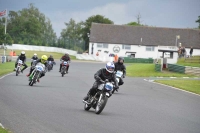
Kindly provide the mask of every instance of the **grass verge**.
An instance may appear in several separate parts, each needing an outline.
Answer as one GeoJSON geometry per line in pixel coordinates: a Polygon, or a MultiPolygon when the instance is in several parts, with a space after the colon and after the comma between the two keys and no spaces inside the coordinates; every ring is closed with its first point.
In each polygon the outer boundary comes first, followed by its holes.
{"type": "MultiPolygon", "coordinates": [[[[200,63],[195,63],[185,62],[185,59],[183,58],[179,59],[178,60],[177,65],[187,66],[196,67],[200,67],[200,63]]],[[[198,57],[192,57],[195,58],[200,58],[198,57]]]]}
{"type": "MultiPolygon", "coordinates": [[[[33,53],[37,53],[37,54],[39,58],[43,55],[47,55],[49,57],[51,55],[53,55],[54,59],[59,59],[65,54],[61,53],[51,52],[41,51],[37,51],[23,50],[24,51],[26,52],[26,57],[29,58],[33,58],[31,57],[35,54],[33,53]]],[[[22,50],[14,50],[12,50],[16,52],[16,55],[20,55],[20,54],[22,50]]],[[[71,60],[76,60],[76,57],[71,55],[70,56],[71,60]]],[[[6,53],[6,55],[9,55],[10,50],[7,50],[6,53]]],[[[4,53],[2,52],[0,52],[0,53],[4,53]]]]}
{"type": "MultiPolygon", "coordinates": [[[[5,62],[7,63],[0,64],[0,76],[2,76],[11,72],[13,72],[15,62],[5,62]]],[[[30,66],[30,62],[25,63],[29,66],[30,66]]],[[[1,133],[1,132],[0,131],[0,133],[1,133]]]]}
{"type": "Polygon", "coordinates": [[[3,129],[0,125],[0,133],[11,133],[11,132],[5,129],[3,129]]]}
{"type": "Polygon", "coordinates": [[[187,76],[190,77],[194,77],[191,75],[178,73],[168,72],[170,71],[156,72],[155,69],[155,64],[134,63],[135,64],[128,64],[127,69],[127,76],[136,77],[162,77],[160,76],[165,77],[183,77],[187,76]]]}
{"type": "Polygon", "coordinates": [[[198,80],[160,80],[158,81],[158,80],[154,82],[156,82],[164,84],[178,88],[182,89],[183,90],[189,91],[197,94],[200,94],[200,81],[198,80]]]}

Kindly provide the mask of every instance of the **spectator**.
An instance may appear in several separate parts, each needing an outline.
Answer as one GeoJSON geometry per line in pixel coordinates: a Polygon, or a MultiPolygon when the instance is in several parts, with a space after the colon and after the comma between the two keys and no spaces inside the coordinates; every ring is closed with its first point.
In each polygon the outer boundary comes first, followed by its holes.
{"type": "Polygon", "coordinates": [[[13,52],[13,56],[16,56],[16,52],[14,50],[13,52]]]}
{"type": "Polygon", "coordinates": [[[190,52],[190,57],[192,57],[193,51],[193,47],[191,47],[190,52]]]}

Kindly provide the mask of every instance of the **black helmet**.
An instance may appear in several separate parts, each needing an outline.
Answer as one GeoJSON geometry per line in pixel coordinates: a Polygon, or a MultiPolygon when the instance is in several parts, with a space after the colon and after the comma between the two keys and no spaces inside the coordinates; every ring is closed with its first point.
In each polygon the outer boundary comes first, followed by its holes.
{"type": "Polygon", "coordinates": [[[119,57],[118,59],[118,63],[120,63],[120,59],[121,61],[122,59],[124,64],[124,58],[123,57],[119,57]]]}

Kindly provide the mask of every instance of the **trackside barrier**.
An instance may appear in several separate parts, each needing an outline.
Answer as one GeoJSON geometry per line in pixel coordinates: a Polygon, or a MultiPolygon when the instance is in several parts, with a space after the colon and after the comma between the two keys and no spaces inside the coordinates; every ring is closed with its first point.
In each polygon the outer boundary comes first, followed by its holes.
{"type": "Polygon", "coordinates": [[[146,59],[144,58],[136,58],[124,57],[124,61],[127,63],[152,63],[155,61],[151,58],[146,59]]]}
{"type": "Polygon", "coordinates": [[[63,53],[68,53],[70,55],[76,55],[77,53],[77,51],[70,50],[61,48],[53,47],[40,46],[28,45],[16,44],[12,44],[12,46],[9,46],[8,44],[7,49],[24,50],[40,51],[52,52],[63,53]]]}
{"type": "Polygon", "coordinates": [[[185,73],[185,66],[178,65],[174,64],[168,64],[168,70],[171,71],[179,73],[185,73]]]}

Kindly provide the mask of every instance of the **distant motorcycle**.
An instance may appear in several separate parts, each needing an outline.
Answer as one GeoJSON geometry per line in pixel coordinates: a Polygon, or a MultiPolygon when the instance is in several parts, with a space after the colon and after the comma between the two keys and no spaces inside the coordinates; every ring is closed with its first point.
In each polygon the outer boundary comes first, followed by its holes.
{"type": "Polygon", "coordinates": [[[103,110],[106,105],[107,102],[109,97],[111,96],[111,93],[113,89],[113,83],[106,81],[106,82],[99,85],[96,93],[94,96],[90,96],[88,100],[88,102],[82,101],[86,104],[84,104],[84,108],[87,112],[91,107],[95,109],[95,113],[98,114],[100,114],[103,110]]]}
{"type": "Polygon", "coordinates": [[[53,65],[57,64],[53,61],[48,61],[47,64],[47,68],[48,72],[52,70],[53,66],[53,65]]]}
{"type": "Polygon", "coordinates": [[[31,65],[31,66],[35,66],[35,62],[38,60],[33,60],[32,58],[31,65]]]}
{"type": "Polygon", "coordinates": [[[21,66],[23,65],[23,61],[22,60],[18,60],[18,62],[16,70],[16,76],[18,76],[20,74],[21,70],[21,66]]]}
{"type": "MultiPolygon", "coordinates": [[[[119,85],[120,78],[122,78],[123,74],[123,72],[118,70],[115,74],[116,75],[116,79],[119,85]]],[[[114,89],[113,89],[112,93],[113,93],[118,90],[114,89]]]]}
{"type": "Polygon", "coordinates": [[[32,72],[29,77],[29,82],[30,80],[29,84],[30,86],[34,86],[32,85],[35,84],[39,79],[41,75],[45,70],[45,65],[41,63],[38,63],[35,67],[35,68],[32,72]]]}
{"type": "Polygon", "coordinates": [[[69,62],[67,61],[62,61],[61,73],[62,77],[67,73],[67,67],[69,66],[69,62]]]}

